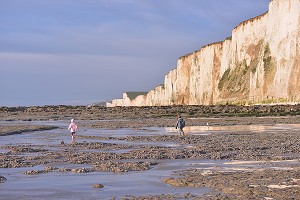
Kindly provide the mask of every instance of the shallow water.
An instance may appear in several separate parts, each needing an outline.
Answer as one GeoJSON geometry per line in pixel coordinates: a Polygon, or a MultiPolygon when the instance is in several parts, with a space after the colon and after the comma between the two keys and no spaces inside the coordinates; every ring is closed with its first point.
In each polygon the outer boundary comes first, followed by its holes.
{"type": "MultiPolygon", "coordinates": [[[[188,126],[184,128],[184,131],[189,134],[194,135],[207,135],[215,133],[221,133],[231,131],[229,132],[242,131],[261,132],[273,130],[300,130],[300,125],[298,124],[278,124],[276,125],[242,125],[222,126],[188,126]]],[[[166,133],[177,133],[177,130],[171,127],[168,127],[164,129],[166,133]]]]}
{"type": "MultiPolygon", "coordinates": [[[[72,173],[53,173],[34,175],[24,175],[24,171],[35,169],[35,170],[42,169],[42,167],[9,169],[1,169],[1,175],[7,178],[7,181],[1,185],[0,190],[1,195],[0,199],[110,199],[113,197],[119,198],[126,195],[141,195],[162,194],[185,193],[189,192],[198,195],[204,194],[209,189],[201,188],[180,188],[172,187],[161,182],[161,180],[171,174],[173,169],[178,169],[177,164],[164,164],[162,164],[157,166],[151,170],[139,172],[121,173],[120,174],[95,172],[82,174],[72,173]],[[100,183],[104,185],[105,187],[101,189],[96,189],[92,188],[92,184],[100,183]]],[[[65,165],[60,165],[60,167],[69,167],[65,165]]],[[[182,170],[184,167],[180,166],[182,170]]]]}
{"type": "MultiPolygon", "coordinates": [[[[103,199],[110,199],[115,196],[118,199],[126,195],[131,195],[178,194],[191,193],[196,195],[200,195],[210,190],[206,188],[172,187],[160,181],[164,178],[171,176],[174,171],[192,169],[201,169],[208,173],[215,170],[222,171],[247,171],[263,169],[288,169],[292,166],[299,166],[299,160],[264,162],[246,161],[203,160],[179,159],[177,160],[158,160],[159,164],[147,171],[123,173],[93,172],[89,173],[57,172],[35,175],[24,175],[24,172],[30,170],[41,170],[49,166],[37,166],[30,168],[18,168],[8,169],[0,168],[0,175],[6,177],[7,181],[0,184],[0,199],[103,199]],[[92,185],[97,183],[103,184],[105,188],[99,189],[92,188],[92,185]]],[[[48,122],[27,122],[29,123],[59,126],[61,128],[55,130],[31,132],[17,135],[1,136],[0,146],[15,145],[43,145],[42,149],[57,150],[61,150],[56,145],[62,141],[69,143],[71,138],[66,129],[68,125],[68,121],[56,121],[48,122]]],[[[218,126],[220,127],[203,126],[185,127],[185,131],[192,135],[207,134],[214,134],[229,131],[238,131],[245,130],[262,132],[272,130],[300,130],[300,125],[277,125],[273,126],[257,125],[244,125],[242,126],[218,126]]],[[[125,129],[112,130],[98,129],[84,129],[79,131],[78,135],[94,136],[117,137],[144,135],[174,135],[178,133],[175,128],[165,128],[151,127],[139,130],[125,129]]],[[[178,147],[182,145],[173,142],[149,142],[114,140],[98,140],[94,139],[78,138],[76,142],[82,142],[86,141],[114,143],[136,145],[152,145],[168,147],[178,147]]],[[[53,167],[66,168],[92,168],[88,165],[71,165],[64,163],[59,163],[50,165],[53,167]]],[[[117,153],[129,151],[126,149],[109,151],[117,153]]],[[[7,153],[7,149],[0,149],[0,154],[7,153]]],[[[93,152],[102,151],[90,149],[84,151],[93,152]]],[[[38,155],[38,153],[28,153],[27,156],[38,155]]]]}

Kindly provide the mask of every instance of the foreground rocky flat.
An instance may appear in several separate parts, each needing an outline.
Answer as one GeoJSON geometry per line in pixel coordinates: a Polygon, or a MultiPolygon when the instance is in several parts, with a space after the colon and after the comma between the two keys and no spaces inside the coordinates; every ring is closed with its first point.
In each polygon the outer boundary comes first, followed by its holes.
{"type": "MultiPolygon", "coordinates": [[[[185,136],[173,135],[147,135],[148,130],[143,127],[173,127],[176,121],[175,116],[179,113],[185,118],[188,126],[209,126],[242,125],[251,125],[262,124],[266,125],[285,124],[300,124],[299,106],[295,106],[286,106],[236,107],[232,106],[216,107],[208,107],[196,106],[188,107],[118,108],[90,107],[51,106],[47,107],[1,108],[1,120],[6,120],[6,125],[0,125],[2,134],[20,134],[24,131],[30,131],[55,128],[49,127],[18,125],[16,121],[21,124],[25,121],[44,120],[68,120],[72,118],[79,119],[81,129],[89,128],[96,129],[103,128],[110,129],[129,128],[147,133],[142,136],[107,137],[94,135],[94,136],[79,135],[78,138],[85,140],[93,139],[94,142],[79,142],[75,144],[34,145],[0,146],[8,152],[0,153],[1,168],[29,167],[54,163],[89,164],[92,168],[46,168],[42,170],[30,170],[23,172],[27,175],[34,175],[44,173],[61,172],[88,173],[98,171],[109,171],[117,173],[148,170],[157,165],[160,161],[182,159],[200,159],[254,161],[264,162],[287,161],[285,169],[264,169],[249,171],[242,171],[223,172],[217,168],[208,172],[196,168],[187,170],[174,172],[174,176],[161,180],[166,183],[178,187],[207,187],[215,190],[203,196],[195,196],[190,194],[143,196],[131,196],[126,199],[265,199],[296,199],[300,197],[300,177],[298,165],[289,165],[289,160],[300,160],[300,132],[296,129],[272,130],[262,133],[250,130],[225,131],[217,134],[203,135],[195,135],[189,134],[185,136]],[[159,142],[175,142],[182,145],[174,147],[155,146],[142,144],[133,146],[128,144],[121,144],[120,141],[159,142]],[[31,156],[26,154],[36,152],[40,154],[31,156]],[[243,113],[244,117],[237,117],[238,113],[243,113]],[[100,121],[95,119],[111,119],[100,121]],[[110,142],[96,142],[101,140],[110,142]],[[10,120],[15,122],[9,125],[10,120]],[[50,149],[61,149],[56,151],[50,149]],[[252,113],[255,107],[256,112],[252,113]],[[207,118],[211,113],[212,117],[207,118]]],[[[1,177],[1,182],[5,182],[5,177],[1,177]]]]}

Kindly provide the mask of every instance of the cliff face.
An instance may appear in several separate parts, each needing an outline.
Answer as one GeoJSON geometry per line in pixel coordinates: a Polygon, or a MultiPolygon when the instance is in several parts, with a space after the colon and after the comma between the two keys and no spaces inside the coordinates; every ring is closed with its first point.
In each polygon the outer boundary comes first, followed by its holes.
{"type": "MultiPolygon", "coordinates": [[[[145,95],[141,95],[123,105],[128,106],[192,105],[208,105],[229,103],[238,104],[291,103],[300,102],[300,0],[271,0],[268,12],[264,14],[241,23],[232,32],[232,37],[222,42],[211,44],[203,47],[197,51],[182,57],[178,59],[177,68],[169,72],[165,77],[164,85],[157,87],[145,95]]],[[[120,106],[120,100],[115,100],[107,106],[120,106]]]]}

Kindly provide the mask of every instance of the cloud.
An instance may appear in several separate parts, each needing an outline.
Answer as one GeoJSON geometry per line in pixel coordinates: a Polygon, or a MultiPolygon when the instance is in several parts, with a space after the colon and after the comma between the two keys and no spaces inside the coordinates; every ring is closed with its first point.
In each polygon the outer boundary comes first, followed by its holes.
{"type": "MultiPolygon", "coordinates": [[[[4,23],[0,32],[0,51],[44,53],[95,54],[107,55],[136,54],[140,57],[143,52],[148,56],[150,52],[145,50],[161,45],[166,46],[172,44],[180,44],[182,40],[190,41],[194,41],[198,40],[200,45],[217,40],[221,40],[227,37],[231,33],[231,29],[235,27],[240,21],[236,17],[236,13],[244,12],[244,9],[238,9],[237,4],[240,7],[251,5],[250,0],[241,2],[220,0],[214,1],[192,1],[188,3],[180,0],[150,1],[97,1],[93,0],[85,1],[80,0],[76,1],[65,0],[61,1],[52,1],[45,3],[34,0],[30,0],[26,2],[25,8],[21,9],[21,6],[16,10],[15,5],[13,0],[11,4],[6,3],[6,7],[10,8],[14,11],[20,11],[16,16],[12,16],[14,12],[5,13],[1,15],[11,20],[4,23]],[[237,12],[229,12],[231,9],[236,7],[237,12]]],[[[197,49],[196,45],[193,49],[197,49]]]]}

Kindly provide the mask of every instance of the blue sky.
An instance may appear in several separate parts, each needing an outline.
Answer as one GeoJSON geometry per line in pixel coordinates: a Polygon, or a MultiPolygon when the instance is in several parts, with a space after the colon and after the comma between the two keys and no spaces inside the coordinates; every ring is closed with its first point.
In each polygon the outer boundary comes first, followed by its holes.
{"type": "Polygon", "coordinates": [[[223,40],[230,35],[233,28],[243,21],[261,14],[268,10],[269,0],[25,0],[0,0],[0,106],[54,105],[58,104],[77,105],[85,105],[104,100],[109,100],[121,97],[123,92],[130,91],[148,91],[163,83],[165,75],[171,70],[175,68],[179,57],[199,49],[207,44],[223,40]]]}

